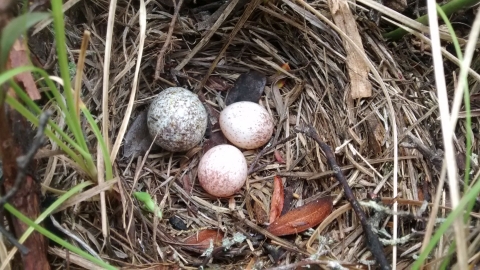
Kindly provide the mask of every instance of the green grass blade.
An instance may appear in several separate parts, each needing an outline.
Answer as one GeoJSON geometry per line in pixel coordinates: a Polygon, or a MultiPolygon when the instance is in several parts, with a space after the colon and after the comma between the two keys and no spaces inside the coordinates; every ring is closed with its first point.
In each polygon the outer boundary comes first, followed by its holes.
{"type": "Polygon", "coordinates": [[[113,175],[112,164],[110,158],[109,152],[106,145],[105,140],[104,140],[101,132],[92,116],[84,104],[81,104],[81,109],[92,129],[102,150],[102,154],[104,158],[105,168],[106,172],[106,180],[109,180],[113,179],[113,175]]]}
{"type": "Polygon", "coordinates": [[[24,72],[31,72],[35,69],[34,68],[33,66],[22,66],[20,67],[19,67],[7,70],[0,74],[0,85],[2,85],[6,83],[11,79],[17,75],[18,75],[24,72]]]}
{"type": "MultiPolygon", "coordinates": [[[[79,167],[87,173],[89,172],[85,166],[84,160],[63,142],[63,141],[56,137],[54,133],[50,129],[45,129],[45,134],[55,142],[70,158],[76,162],[79,167]]],[[[34,125],[38,127],[38,120],[35,115],[34,115],[15,99],[9,96],[6,97],[6,102],[16,110],[29,121],[34,125]]]]}
{"type": "Polygon", "coordinates": [[[446,219],[440,226],[429,242],[424,251],[422,252],[414,263],[412,267],[413,270],[420,269],[428,255],[433,249],[439,241],[440,239],[445,233],[452,224],[456,217],[464,212],[463,210],[471,201],[476,199],[477,194],[480,193],[480,180],[474,184],[471,190],[470,190],[463,196],[459,202],[458,206],[450,213],[446,219]]]}
{"type": "Polygon", "coordinates": [[[84,149],[88,148],[81,129],[80,120],[75,113],[74,98],[72,92],[71,81],[68,62],[66,44],[65,21],[64,23],[62,7],[63,1],[61,0],[52,0],[51,2],[53,22],[55,33],[55,41],[56,45],[59,69],[64,86],[64,93],[67,105],[65,112],[67,117],[71,119],[72,126],[69,126],[76,140],[84,149]]]}
{"type": "Polygon", "coordinates": [[[28,29],[40,21],[48,18],[50,14],[41,12],[33,12],[20,15],[12,20],[6,25],[1,34],[0,41],[0,67],[4,67],[8,58],[9,53],[15,41],[22,35],[26,33],[28,29]]]}
{"type": "MultiPolygon", "coordinates": [[[[90,181],[85,182],[81,183],[67,191],[66,193],[61,196],[45,210],[43,211],[39,217],[35,220],[35,224],[39,224],[64,202],[76,193],[80,191],[86,187],[91,185],[94,183],[90,181]]],[[[34,230],[34,228],[33,227],[29,227],[19,239],[19,242],[22,243],[27,239],[34,230]]]]}
{"type": "MultiPolygon", "coordinates": [[[[479,0],[453,0],[442,6],[441,7],[441,8],[447,16],[448,16],[457,11],[463,8],[472,6],[480,2],[479,0]]],[[[393,31],[384,34],[385,38],[393,40],[397,40],[401,38],[404,35],[408,33],[407,31],[401,28],[399,28],[393,31]]],[[[424,15],[416,19],[416,21],[421,23],[425,25],[428,25],[428,15],[424,15]]]]}
{"type": "Polygon", "coordinates": [[[29,226],[33,227],[37,231],[51,240],[57,243],[72,252],[106,269],[110,269],[114,270],[116,268],[105,262],[93,256],[77,247],[74,246],[68,242],[62,239],[57,236],[34,222],[14,208],[13,206],[7,203],[4,207],[8,211],[17,218],[29,226]]]}

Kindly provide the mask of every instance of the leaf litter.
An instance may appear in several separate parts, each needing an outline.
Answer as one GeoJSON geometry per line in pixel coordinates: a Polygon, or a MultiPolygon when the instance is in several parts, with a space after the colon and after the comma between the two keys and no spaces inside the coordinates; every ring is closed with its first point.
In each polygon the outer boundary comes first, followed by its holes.
{"type": "MultiPolygon", "coordinates": [[[[370,258],[360,224],[348,204],[323,154],[315,143],[302,134],[295,134],[294,126],[313,125],[321,137],[335,152],[337,162],[358,201],[368,201],[373,193],[384,206],[392,208],[392,189],[393,139],[385,96],[381,95],[380,83],[388,85],[388,94],[393,101],[399,138],[412,134],[429,149],[442,149],[438,110],[430,110],[436,105],[435,86],[431,77],[431,59],[422,53],[418,40],[411,36],[391,47],[381,36],[381,29],[366,19],[362,9],[351,9],[352,14],[333,14],[326,2],[308,3],[330,19],[340,15],[349,22],[346,32],[357,28],[359,38],[366,44],[363,49],[376,70],[381,71],[382,81],[363,72],[353,74],[361,65],[360,60],[350,61],[351,53],[338,31],[296,2],[283,0],[282,4],[269,1],[261,3],[244,22],[239,20],[247,5],[228,2],[208,8],[194,1],[182,6],[163,56],[163,72],[158,80],[154,80],[157,57],[164,45],[174,11],[168,4],[147,2],[148,24],[138,88],[123,151],[127,158],[117,161],[115,165],[119,179],[107,194],[107,212],[111,238],[107,241],[102,237],[98,194],[87,197],[61,212],[65,226],[81,236],[84,229],[96,235],[98,243],[108,243],[109,248],[95,251],[118,267],[140,268],[157,263],[162,270],[204,266],[232,269],[254,264],[257,269],[303,262],[325,245],[316,234],[311,235],[307,230],[321,228],[329,251],[317,264],[338,262],[346,267],[365,267],[370,258]],[[248,176],[246,186],[230,200],[220,200],[205,193],[197,182],[196,169],[202,154],[213,145],[226,143],[216,123],[219,112],[228,104],[240,98],[257,101],[269,111],[276,125],[272,142],[263,148],[243,152],[249,165],[258,158],[256,169],[248,176]],[[212,133],[197,148],[188,153],[171,153],[158,148],[148,150],[142,116],[153,95],[173,85],[185,86],[198,94],[210,112],[212,133]],[[247,239],[217,254],[215,249],[205,259],[197,256],[205,251],[194,247],[199,244],[206,248],[220,240],[215,235],[232,239],[239,232],[247,239]],[[141,210],[143,205],[132,200],[134,192],[144,192],[155,198],[163,210],[164,219],[155,218],[153,214],[141,210]],[[268,222],[268,213],[279,206],[281,196],[275,194],[275,175],[285,178],[282,208],[273,222],[268,222]],[[196,20],[188,10],[203,8],[211,14],[223,9],[208,20],[196,20]],[[351,76],[371,85],[371,93],[353,94],[358,87],[351,76]],[[180,227],[171,224],[168,219],[174,216],[186,224],[180,227]],[[204,21],[212,28],[197,28],[204,21]],[[110,248],[127,257],[106,252],[110,248]],[[238,34],[230,35],[236,25],[238,34]],[[356,96],[370,96],[356,101],[356,96]],[[335,201],[324,201],[336,195],[335,201]],[[291,136],[285,143],[275,144],[291,136]],[[275,263],[268,256],[275,254],[275,263]],[[197,88],[204,81],[205,88],[197,88]]],[[[115,138],[126,112],[132,84],[139,37],[138,7],[128,1],[118,0],[116,20],[114,36],[110,69],[109,132],[115,138]]],[[[87,56],[82,100],[91,111],[101,116],[101,90],[104,39],[105,17],[110,2],[85,0],[77,9],[67,11],[67,45],[73,55],[77,52],[84,29],[92,32],[90,52],[87,56]]],[[[430,208],[417,216],[423,197],[431,203],[438,178],[429,159],[423,157],[416,148],[401,147],[399,160],[399,209],[411,214],[399,216],[400,237],[413,229],[421,231],[430,208]]],[[[85,179],[68,162],[56,168],[57,177],[52,180],[48,187],[65,190],[85,179]]],[[[58,266],[71,255],[56,249],[51,251],[54,266],[58,266]]],[[[385,214],[377,228],[391,233],[390,214],[385,214]]],[[[423,239],[414,236],[400,247],[413,250],[423,239]]],[[[92,265],[80,257],[69,262],[90,269],[92,265]]],[[[415,259],[401,256],[399,264],[407,268],[415,259]]],[[[456,151],[464,154],[465,144],[459,139],[456,151]]],[[[51,156],[39,159],[39,165],[46,167],[51,156]]],[[[86,130],[90,145],[96,146],[91,131],[86,130]]],[[[436,254],[445,254],[449,237],[436,254]]],[[[348,7],[347,2],[337,1],[342,7],[337,13],[348,7]]],[[[42,29],[40,35],[50,35],[49,29],[42,29]]],[[[391,259],[390,247],[385,247],[386,256],[391,259]]],[[[84,238],[93,248],[97,245],[90,239],[84,238]]],[[[446,80],[455,84],[452,74],[446,80]]],[[[375,210],[371,210],[368,217],[375,217],[375,210]]],[[[478,140],[474,140],[474,149],[478,149],[478,140]]],[[[448,197],[444,202],[448,213],[448,197]]]]}

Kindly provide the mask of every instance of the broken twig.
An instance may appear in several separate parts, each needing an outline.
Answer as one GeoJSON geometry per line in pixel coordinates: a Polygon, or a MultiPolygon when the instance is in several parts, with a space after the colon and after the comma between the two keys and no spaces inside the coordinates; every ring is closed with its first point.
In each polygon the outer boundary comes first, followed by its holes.
{"type": "Polygon", "coordinates": [[[366,236],[366,245],[375,258],[381,269],[388,270],[391,268],[386,258],[381,244],[377,235],[373,232],[370,224],[369,224],[366,216],[355,197],[342,171],[335,161],[335,157],[329,146],[320,139],[315,129],[311,126],[301,128],[295,127],[296,131],[302,133],[316,141],[324,153],[330,166],[331,166],[338,181],[343,185],[346,197],[359,219],[366,236]]]}

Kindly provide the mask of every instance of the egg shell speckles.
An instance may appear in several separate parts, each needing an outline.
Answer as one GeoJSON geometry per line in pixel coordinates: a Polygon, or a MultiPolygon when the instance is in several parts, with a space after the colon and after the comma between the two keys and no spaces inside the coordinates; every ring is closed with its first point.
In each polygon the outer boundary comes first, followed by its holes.
{"type": "Polygon", "coordinates": [[[263,107],[256,103],[245,101],[234,103],[228,106],[221,112],[219,121],[221,130],[225,136],[232,144],[245,149],[254,149],[264,145],[269,141],[273,133],[273,129],[274,127],[272,119],[267,111],[263,107]]]}
{"type": "Polygon", "coordinates": [[[206,131],[208,115],[203,105],[196,95],[190,91],[180,87],[172,87],[164,90],[153,100],[149,107],[147,123],[150,135],[154,138],[156,137],[155,143],[169,151],[176,152],[188,150],[200,143],[206,131]]]}
{"type": "Polygon", "coordinates": [[[244,156],[240,150],[233,146],[225,144],[216,146],[207,151],[203,156],[198,166],[198,178],[201,186],[210,194],[217,197],[229,197],[242,188],[247,178],[247,163],[244,156]]]}

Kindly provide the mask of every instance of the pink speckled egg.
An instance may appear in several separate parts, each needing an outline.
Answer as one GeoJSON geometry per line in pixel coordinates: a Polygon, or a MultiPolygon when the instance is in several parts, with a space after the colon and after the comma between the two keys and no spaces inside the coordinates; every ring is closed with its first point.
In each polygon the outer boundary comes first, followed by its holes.
{"type": "Polygon", "coordinates": [[[231,145],[224,144],[213,147],[205,153],[200,161],[198,168],[198,178],[201,186],[210,194],[217,197],[229,197],[242,188],[247,178],[247,163],[245,158],[241,151],[235,147],[231,145]]]}
{"type": "Polygon", "coordinates": [[[254,149],[264,145],[269,141],[272,135],[274,126],[272,119],[267,111],[263,107],[256,103],[247,101],[243,101],[234,103],[228,106],[221,112],[219,121],[221,130],[227,139],[233,144],[241,148],[248,149],[254,149]]]}

